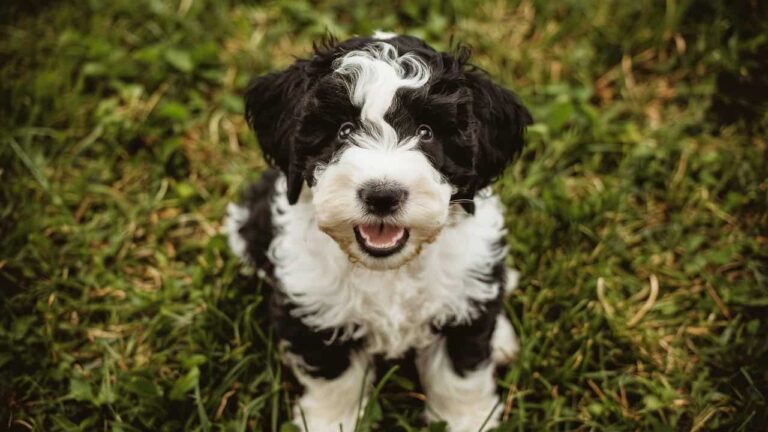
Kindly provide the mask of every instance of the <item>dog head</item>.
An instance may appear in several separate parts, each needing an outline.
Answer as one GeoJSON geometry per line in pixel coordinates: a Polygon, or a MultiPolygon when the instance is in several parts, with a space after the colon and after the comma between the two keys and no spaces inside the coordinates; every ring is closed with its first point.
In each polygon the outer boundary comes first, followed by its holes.
{"type": "Polygon", "coordinates": [[[281,169],[286,176],[288,201],[294,205],[303,193],[314,208],[318,227],[334,239],[350,258],[372,269],[396,268],[409,260],[440,233],[452,211],[473,214],[475,192],[489,185],[523,148],[525,128],[533,119],[513,93],[492,83],[484,73],[468,64],[468,52],[464,49],[454,54],[437,52],[421,40],[406,35],[381,38],[353,38],[339,44],[331,38],[316,46],[313,58],[297,60],[289,69],[257,78],[249,86],[245,95],[246,119],[256,133],[266,159],[281,169]]]}

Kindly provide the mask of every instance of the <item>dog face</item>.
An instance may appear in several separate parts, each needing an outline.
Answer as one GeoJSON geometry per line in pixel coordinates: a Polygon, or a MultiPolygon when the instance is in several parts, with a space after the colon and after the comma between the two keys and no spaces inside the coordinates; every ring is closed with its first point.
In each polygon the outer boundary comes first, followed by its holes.
{"type": "Polygon", "coordinates": [[[350,258],[372,269],[396,268],[418,254],[422,246],[435,238],[446,224],[450,211],[474,213],[472,199],[476,191],[490,184],[522,149],[525,128],[533,120],[514,94],[492,83],[483,73],[468,65],[468,52],[462,49],[455,55],[437,52],[420,40],[406,35],[386,39],[354,38],[340,44],[331,39],[316,47],[313,58],[299,61],[284,71],[260,77],[251,83],[246,94],[246,118],[257,135],[265,157],[283,171],[286,177],[289,203],[296,204],[304,187],[314,209],[318,227],[334,239],[350,258]]]}

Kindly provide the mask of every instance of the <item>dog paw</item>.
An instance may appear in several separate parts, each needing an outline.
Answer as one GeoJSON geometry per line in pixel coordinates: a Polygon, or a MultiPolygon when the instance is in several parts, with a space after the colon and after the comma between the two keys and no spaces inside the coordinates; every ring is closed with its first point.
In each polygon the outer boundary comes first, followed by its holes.
{"type": "Polygon", "coordinates": [[[492,352],[491,357],[493,362],[499,366],[505,365],[511,362],[517,354],[519,350],[519,343],[514,330],[506,315],[500,313],[497,319],[491,342],[492,352]]]}
{"type": "Polygon", "coordinates": [[[426,418],[428,422],[437,421],[446,421],[448,428],[448,432],[469,432],[488,431],[498,426],[501,415],[501,408],[498,403],[498,397],[494,396],[472,401],[465,401],[460,404],[456,404],[449,409],[442,408],[440,415],[427,409],[426,418]]]}
{"type": "Polygon", "coordinates": [[[229,203],[227,207],[227,213],[222,224],[222,232],[227,235],[228,244],[233,253],[243,262],[247,262],[247,242],[239,232],[240,228],[245,224],[249,216],[249,211],[245,208],[237,205],[233,203],[229,203]]]}
{"type": "Polygon", "coordinates": [[[328,408],[326,411],[318,410],[316,406],[310,409],[305,409],[299,405],[294,406],[293,422],[302,432],[340,432],[338,431],[350,432],[354,431],[357,419],[356,411],[341,413],[336,409],[328,408]]]}
{"type": "Polygon", "coordinates": [[[511,268],[507,268],[506,281],[504,288],[504,295],[508,295],[517,288],[519,282],[520,274],[518,271],[511,268]]]}

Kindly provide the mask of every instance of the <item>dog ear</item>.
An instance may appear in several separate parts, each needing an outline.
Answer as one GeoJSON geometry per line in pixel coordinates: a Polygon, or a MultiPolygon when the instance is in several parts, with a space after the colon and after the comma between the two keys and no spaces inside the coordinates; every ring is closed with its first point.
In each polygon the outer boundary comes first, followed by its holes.
{"type": "Polygon", "coordinates": [[[287,196],[289,203],[294,204],[298,200],[303,182],[301,162],[297,160],[297,154],[294,141],[297,128],[297,121],[303,111],[303,100],[312,83],[309,71],[309,61],[300,60],[284,71],[265,75],[252,80],[245,93],[245,114],[247,122],[257,135],[264,157],[270,164],[278,166],[287,178],[287,196]]]}
{"type": "Polygon", "coordinates": [[[466,83],[472,92],[472,110],[477,122],[475,126],[475,135],[477,146],[474,163],[474,169],[477,177],[473,192],[487,186],[502,174],[504,170],[522,150],[525,142],[525,128],[533,122],[532,116],[514,93],[495,84],[482,72],[478,70],[470,70],[465,73],[466,83]]]}

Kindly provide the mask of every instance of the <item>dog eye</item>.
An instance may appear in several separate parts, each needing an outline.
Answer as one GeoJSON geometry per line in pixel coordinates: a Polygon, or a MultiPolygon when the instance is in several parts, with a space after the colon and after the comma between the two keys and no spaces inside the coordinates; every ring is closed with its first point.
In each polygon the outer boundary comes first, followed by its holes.
{"type": "Polygon", "coordinates": [[[417,134],[422,142],[428,142],[432,140],[433,138],[433,132],[431,128],[427,125],[420,125],[417,130],[417,134]]]}
{"type": "Polygon", "coordinates": [[[346,122],[341,125],[339,129],[338,134],[339,139],[344,140],[348,139],[351,134],[354,130],[354,125],[350,122],[346,122]]]}

